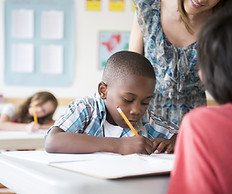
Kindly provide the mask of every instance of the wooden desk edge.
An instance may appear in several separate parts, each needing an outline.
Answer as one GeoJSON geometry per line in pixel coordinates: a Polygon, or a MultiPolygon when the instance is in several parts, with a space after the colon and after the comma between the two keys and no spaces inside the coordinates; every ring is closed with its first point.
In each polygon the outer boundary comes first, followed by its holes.
{"type": "MultiPolygon", "coordinates": [[[[26,98],[5,98],[4,101],[4,103],[10,103],[17,104],[17,105],[22,103],[25,99],[26,98]]],[[[59,98],[58,100],[59,106],[66,106],[71,102],[76,99],[74,98],[59,98]]],[[[212,100],[207,100],[207,105],[210,106],[214,106],[219,104],[216,101],[212,100]]]]}
{"type": "MultiPolygon", "coordinates": [[[[5,98],[4,101],[4,103],[12,103],[18,105],[22,103],[27,99],[25,98],[5,98]]],[[[58,101],[59,106],[66,106],[71,102],[76,99],[74,98],[59,98],[58,101]]]]}

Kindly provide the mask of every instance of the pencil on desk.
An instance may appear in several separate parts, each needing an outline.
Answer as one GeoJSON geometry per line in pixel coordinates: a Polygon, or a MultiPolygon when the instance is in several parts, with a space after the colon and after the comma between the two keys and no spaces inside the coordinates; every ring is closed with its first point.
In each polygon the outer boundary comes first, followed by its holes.
{"type": "Polygon", "coordinates": [[[38,123],[36,111],[36,106],[34,105],[32,105],[34,118],[34,122],[37,123],[38,123]]]}
{"type": "Polygon", "coordinates": [[[122,111],[120,107],[117,107],[117,109],[120,114],[130,128],[132,130],[137,137],[138,135],[138,133],[137,132],[132,125],[125,115],[122,111]]]}

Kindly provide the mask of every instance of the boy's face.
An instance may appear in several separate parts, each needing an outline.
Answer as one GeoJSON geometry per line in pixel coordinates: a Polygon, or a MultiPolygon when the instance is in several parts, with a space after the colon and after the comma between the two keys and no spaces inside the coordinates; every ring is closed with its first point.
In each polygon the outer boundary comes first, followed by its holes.
{"type": "Polygon", "coordinates": [[[128,119],[131,123],[133,125],[143,116],[146,110],[153,95],[154,90],[155,86],[155,79],[145,77],[141,76],[129,75],[123,80],[118,80],[111,84],[107,85],[102,82],[99,85],[99,93],[101,97],[105,102],[107,112],[107,116],[106,118],[109,123],[120,126],[124,128],[128,128],[128,126],[123,119],[117,110],[118,105],[120,107],[128,119]]]}

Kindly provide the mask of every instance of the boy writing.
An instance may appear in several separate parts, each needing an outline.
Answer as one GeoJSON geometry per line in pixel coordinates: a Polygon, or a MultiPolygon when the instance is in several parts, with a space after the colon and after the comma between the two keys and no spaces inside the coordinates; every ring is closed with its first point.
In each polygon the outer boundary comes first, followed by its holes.
{"type": "Polygon", "coordinates": [[[126,51],[122,51],[114,54],[109,58],[103,73],[102,81],[98,86],[98,93],[82,99],[77,99],[70,104],[65,114],[58,119],[48,133],[46,140],[45,148],[47,152],[73,153],[111,152],[125,154],[137,153],[150,154],[156,150],[160,145],[155,142],[154,138],[159,137],[164,139],[165,143],[165,151],[168,153],[172,151],[174,147],[173,133],[166,128],[162,127],[158,127],[152,119],[148,110],[148,106],[153,94],[155,86],[155,73],[153,68],[149,61],[143,56],[137,53],[126,51]],[[136,130],[139,135],[136,136],[123,119],[117,110],[119,106],[136,130]]]}
{"type": "Polygon", "coordinates": [[[208,194],[215,193],[220,193],[227,194],[232,193],[232,186],[231,182],[232,174],[232,155],[230,154],[232,145],[231,136],[232,138],[232,57],[231,53],[232,49],[232,3],[227,7],[230,14],[222,13],[209,20],[202,29],[199,35],[198,48],[198,54],[200,68],[199,75],[205,86],[208,91],[221,106],[215,107],[200,107],[187,114],[182,121],[179,134],[177,140],[175,150],[175,159],[174,168],[171,174],[171,179],[168,192],[170,194],[186,193],[190,194],[201,193],[208,194]]]}

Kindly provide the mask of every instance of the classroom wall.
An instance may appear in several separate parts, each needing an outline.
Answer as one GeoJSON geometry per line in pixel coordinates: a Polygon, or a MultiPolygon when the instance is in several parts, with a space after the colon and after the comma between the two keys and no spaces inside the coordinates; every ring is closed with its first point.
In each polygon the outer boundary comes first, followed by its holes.
{"type": "MultiPolygon", "coordinates": [[[[97,83],[101,80],[102,70],[98,70],[98,34],[100,30],[112,31],[130,31],[134,13],[131,8],[131,0],[125,0],[125,10],[122,12],[113,12],[109,11],[109,0],[101,0],[102,4],[101,11],[86,11],[86,0],[75,0],[75,8],[76,12],[75,21],[75,48],[74,79],[72,84],[67,87],[39,87],[17,86],[12,86],[4,84],[4,8],[4,0],[0,0],[0,94],[3,94],[5,98],[25,98],[40,90],[47,90],[55,94],[57,98],[77,98],[91,94],[97,90],[97,83]]],[[[211,100],[212,98],[207,92],[207,98],[211,100]]]]}
{"type": "Polygon", "coordinates": [[[4,0],[0,0],[0,94],[3,94],[5,98],[22,98],[27,97],[35,92],[42,90],[47,90],[55,94],[59,98],[76,98],[90,94],[91,94],[97,90],[97,83],[101,80],[102,70],[98,70],[98,34],[100,30],[126,31],[130,31],[132,25],[133,15],[134,14],[131,8],[131,0],[125,0],[125,10],[122,12],[113,12],[109,11],[109,0],[101,0],[101,11],[86,11],[86,0],[75,0],[76,17],[75,18],[75,52],[74,75],[74,79],[72,85],[65,87],[38,87],[16,86],[12,86],[4,84],[4,8],[4,0]]]}

